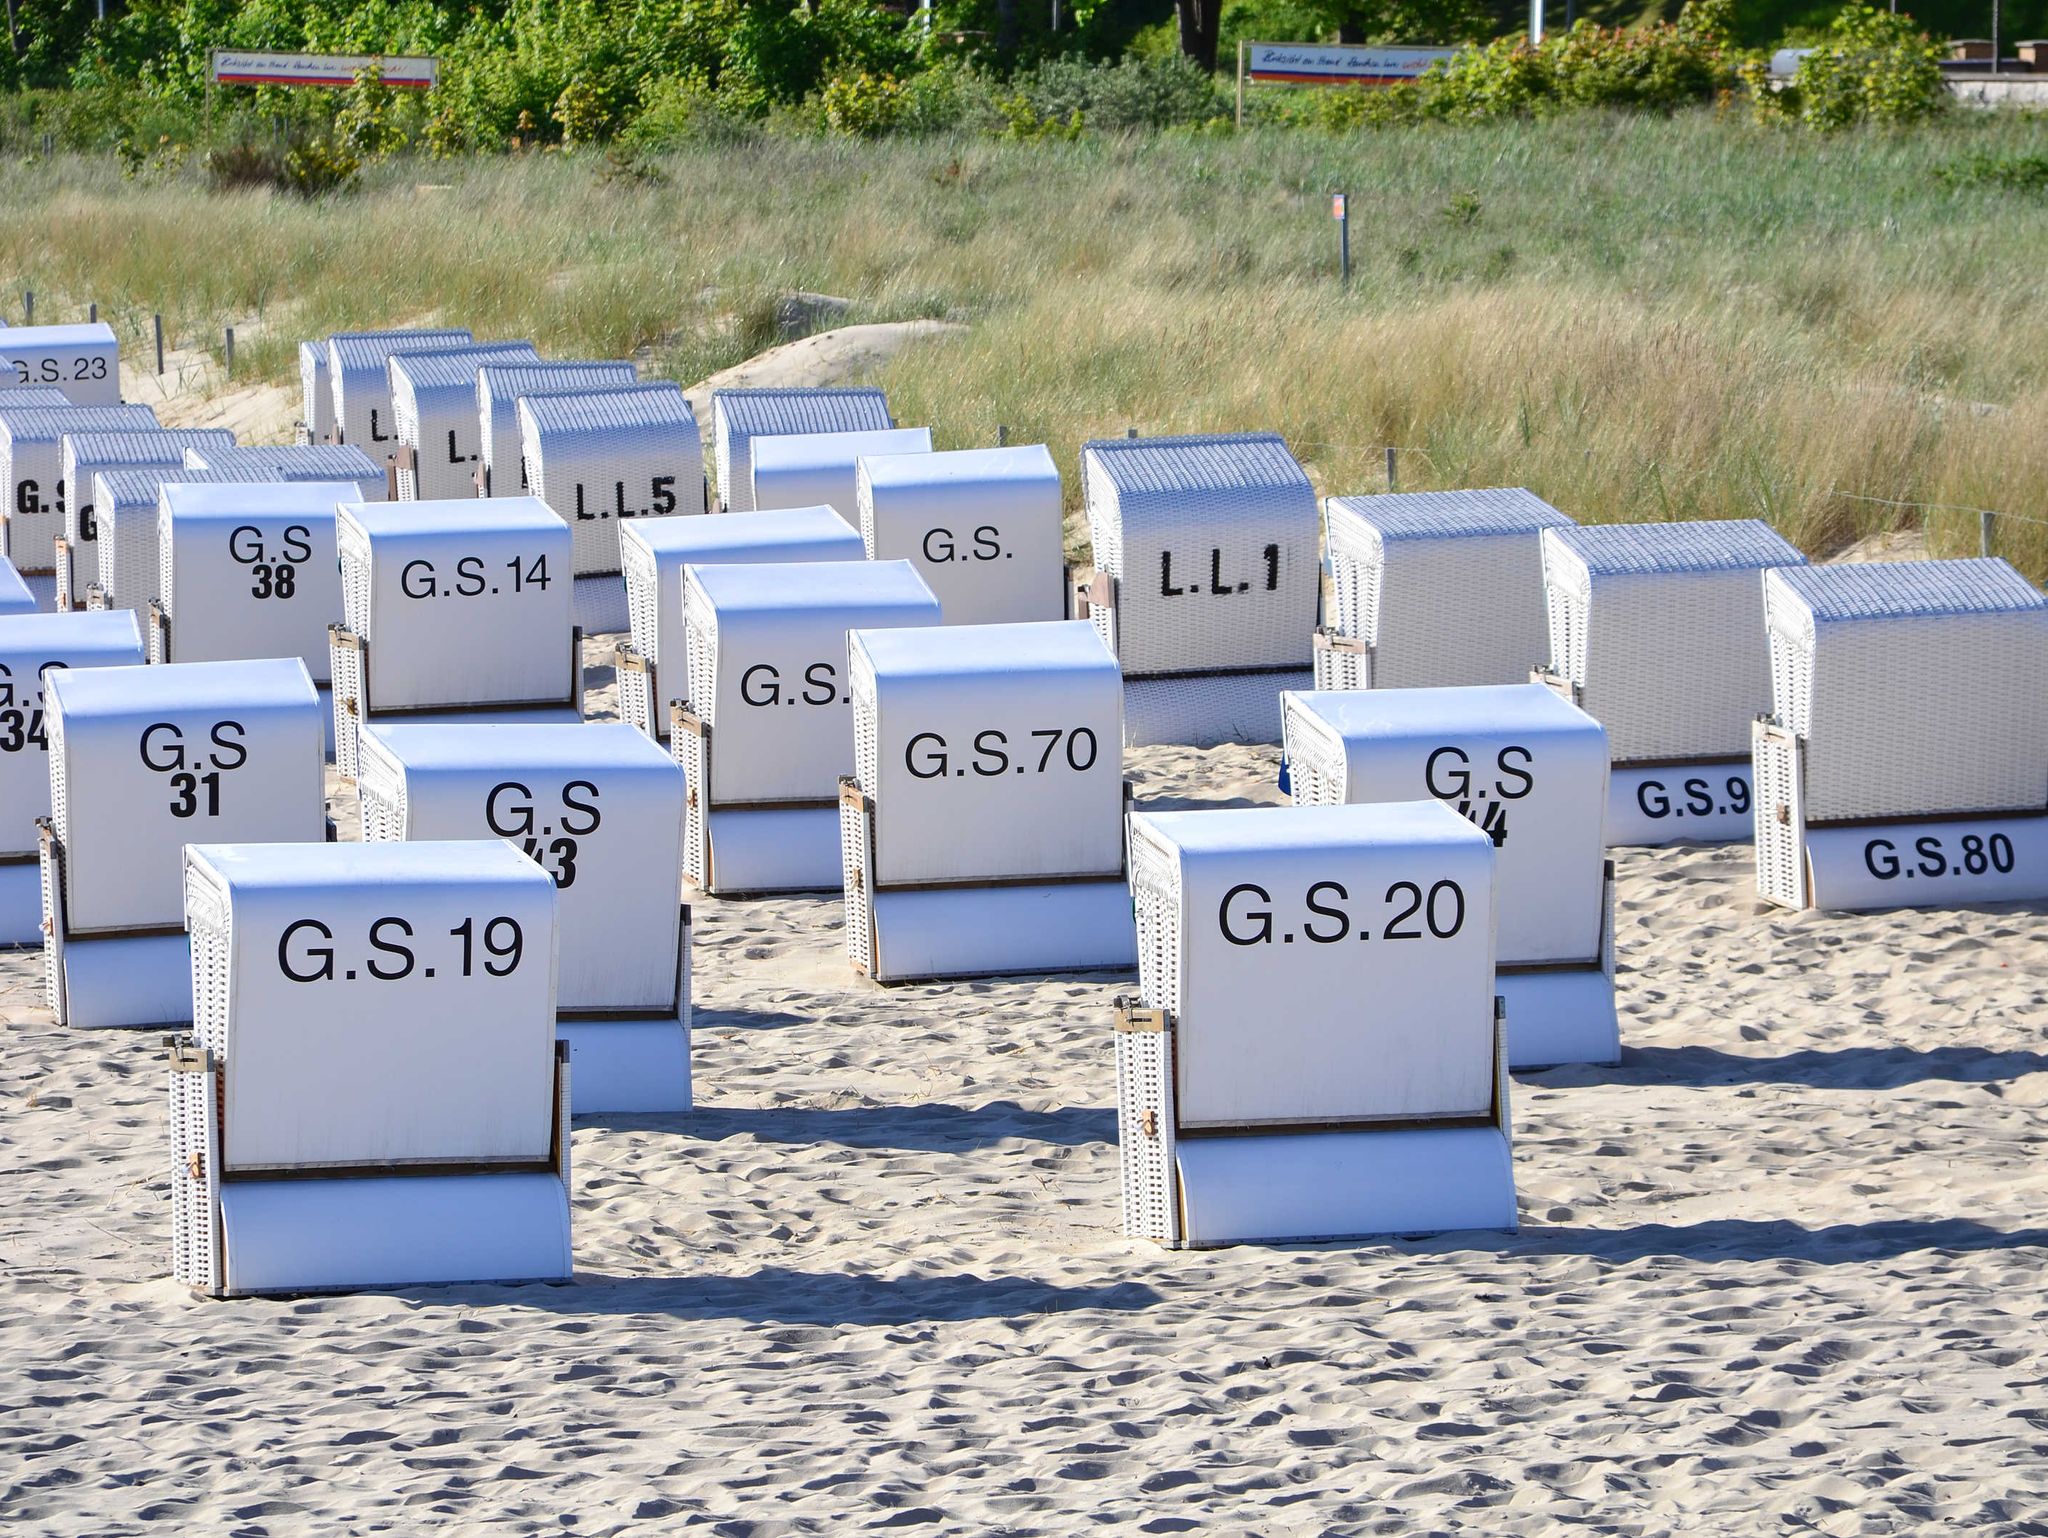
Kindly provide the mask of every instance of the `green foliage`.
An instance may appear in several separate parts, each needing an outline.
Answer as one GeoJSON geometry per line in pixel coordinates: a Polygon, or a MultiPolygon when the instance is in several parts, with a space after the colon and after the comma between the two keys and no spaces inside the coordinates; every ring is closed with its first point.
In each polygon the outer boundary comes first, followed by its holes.
{"type": "Polygon", "coordinates": [[[1834,18],[1825,42],[1803,57],[1791,81],[1780,89],[1765,79],[1760,60],[1745,64],[1744,77],[1761,118],[1789,118],[1821,131],[1834,131],[1861,123],[1906,124],[1929,119],[1949,104],[1939,65],[1943,52],[1909,17],[1851,3],[1834,18]]]}
{"type": "Polygon", "coordinates": [[[381,70],[373,69],[361,73],[355,84],[342,93],[342,103],[335,116],[334,135],[337,142],[359,158],[375,158],[404,149],[411,140],[403,119],[414,114],[411,104],[400,106],[399,93],[384,83],[381,70]]]}
{"type": "Polygon", "coordinates": [[[1230,110],[1218,82],[1191,60],[1177,54],[1162,59],[1128,58],[1106,68],[1070,58],[1050,60],[1014,78],[1017,93],[1037,120],[1068,125],[1083,123],[1096,130],[1113,132],[1195,125],[1230,110]]]}
{"type": "Polygon", "coordinates": [[[284,157],[283,184],[303,198],[313,199],[349,190],[355,185],[362,162],[346,147],[324,137],[313,139],[288,151],[284,157]]]}
{"type": "Polygon", "coordinates": [[[1605,29],[1583,19],[1566,32],[1550,34],[1535,48],[1518,38],[1501,39],[1437,65],[1422,83],[1420,110],[1426,116],[1452,120],[1473,120],[1544,113],[1570,107],[1608,107],[1669,112],[1711,98],[1734,82],[1735,61],[1727,40],[1728,0],[1689,0],[1676,22],[1631,29],[1605,29]]]}
{"type": "Polygon", "coordinates": [[[849,77],[838,77],[827,83],[822,95],[827,123],[833,132],[855,138],[877,138],[897,130],[905,115],[908,91],[893,75],[875,76],[864,71],[849,77]]]}
{"type": "Polygon", "coordinates": [[[1987,187],[2030,193],[2048,192],[2048,155],[2036,153],[1994,154],[1979,151],[1960,163],[1936,167],[1933,173],[1936,180],[1958,188],[1987,187]]]}

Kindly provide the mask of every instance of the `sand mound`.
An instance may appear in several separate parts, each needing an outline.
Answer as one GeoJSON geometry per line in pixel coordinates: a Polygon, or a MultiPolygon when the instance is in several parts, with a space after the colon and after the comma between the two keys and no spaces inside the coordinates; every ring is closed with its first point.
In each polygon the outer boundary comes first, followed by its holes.
{"type": "Polygon", "coordinates": [[[713,390],[729,388],[785,388],[822,387],[858,381],[914,342],[965,332],[966,327],[957,323],[926,319],[844,326],[771,348],[738,365],[716,373],[685,391],[708,438],[710,428],[709,403],[713,390]]]}

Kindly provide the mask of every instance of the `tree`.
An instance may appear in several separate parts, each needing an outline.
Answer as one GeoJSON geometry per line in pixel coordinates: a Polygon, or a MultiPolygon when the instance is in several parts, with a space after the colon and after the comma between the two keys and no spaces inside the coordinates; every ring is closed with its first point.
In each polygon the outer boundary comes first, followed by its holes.
{"type": "Polygon", "coordinates": [[[1180,51],[1213,73],[1217,66],[1222,0],[1176,0],[1180,51]]]}
{"type": "Polygon", "coordinates": [[[1482,0],[1312,0],[1311,8],[1337,36],[1338,41],[1351,44],[1382,43],[1449,44],[1481,40],[1493,32],[1493,17],[1482,0]]]}

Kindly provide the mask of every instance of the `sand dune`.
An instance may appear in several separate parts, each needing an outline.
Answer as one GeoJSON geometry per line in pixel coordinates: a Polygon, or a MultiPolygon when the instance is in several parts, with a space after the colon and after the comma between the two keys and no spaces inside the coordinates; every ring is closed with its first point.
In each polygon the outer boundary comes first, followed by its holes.
{"type": "MultiPolygon", "coordinates": [[[[836,902],[816,898],[699,904],[697,1114],[580,1122],[575,1135],[578,1280],[573,1284],[227,1303],[196,1301],[165,1279],[169,1227],[162,1076],[154,1037],[59,1032],[41,1010],[34,956],[0,958],[8,1203],[0,1316],[0,1510],[22,1533],[727,1532],[1403,1532],[1467,1526],[1505,1532],[2039,1532],[2048,1505],[2047,1152],[2048,944],[2037,910],[1781,916],[1757,910],[1743,849],[1670,849],[1621,859],[1623,1065],[1523,1076],[1515,1100],[1523,1233],[1175,1256],[1119,1237],[1108,1003],[1127,978],[1074,976],[877,990],[845,968],[836,902]]],[[[1269,751],[1136,754],[1140,796],[1182,803],[1276,800],[1269,751]]]]}

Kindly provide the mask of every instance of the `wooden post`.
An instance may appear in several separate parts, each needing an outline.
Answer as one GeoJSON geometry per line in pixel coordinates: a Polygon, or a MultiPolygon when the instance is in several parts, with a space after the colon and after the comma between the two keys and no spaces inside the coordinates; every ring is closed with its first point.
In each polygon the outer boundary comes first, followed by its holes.
{"type": "Polygon", "coordinates": [[[1390,494],[1397,489],[1397,450],[1393,445],[1385,448],[1385,467],[1386,489],[1390,494]]]}
{"type": "Polygon", "coordinates": [[[233,327],[226,327],[224,334],[224,358],[225,376],[229,379],[233,378],[234,349],[234,331],[233,327]]]}
{"type": "Polygon", "coordinates": [[[34,296],[32,290],[24,290],[24,325],[33,325],[33,308],[34,296]]]}
{"type": "Polygon", "coordinates": [[[1986,510],[1980,512],[1980,556],[1988,558],[1993,554],[1995,513],[1986,510]]]}
{"type": "Polygon", "coordinates": [[[1235,126],[1240,130],[1244,125],[1245,97],[1245,75],[1248,44],[1246,40],[1240,39],[1238,47],[1236,83],[1236,97],[1235,126]]]}
{"type": "Polygon", "coordinates": [[[1008,446],[1008,430],[1006,425],[998,424],[996,439],[998,447],[1008,446]]]}
{"type": "Polygon", "coordinates": [[[1134,426],[1126,427],[1125,436],[1127,440],[1135,440],[1139,435],[1137,428],[1134,426]]]}
{"type": "Polygon", "coordinates": [[[164,344],[163,323],[161,313],[155,313],[153,319],[156,365],[156,372],[159,377],[164,374],[164,344]]]}

